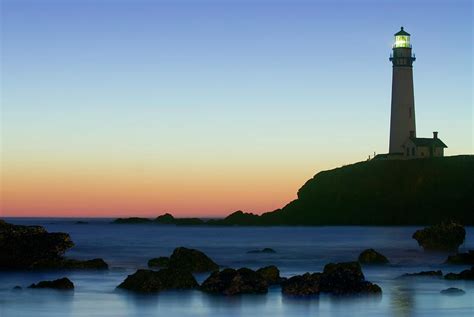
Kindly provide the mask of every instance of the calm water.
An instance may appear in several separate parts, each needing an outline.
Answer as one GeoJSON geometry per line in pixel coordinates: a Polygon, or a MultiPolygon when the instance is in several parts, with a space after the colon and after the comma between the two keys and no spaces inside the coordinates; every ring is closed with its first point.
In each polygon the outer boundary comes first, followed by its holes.
{"type": "MultiPolygon", "coordinates": [[[[112,225],[106,220],[90,220],[89,225],[74,224],[75,220],[49,219],[9,219],[14,224],[43,224],[50,232],[61,231],[70,233],[76,245],[66,255],[78,259],[103,257],[112,268],[105,272],[83,271],[53,272],[0,272],[0,317],[41,316],[260,316],[458,316],[474,316],[474,282],[460,281],[447,281],[435,278],[395,279],[403,273],[440,269],[444,272],[458,272],[468,267],[442,264],[448,254],[423,252],[411,237],[417,227],[268,227],[258,228],[182,227],[147,225],[112,225]],[[319,271],[329,262],[354,260],[363,249],[374,248],[386,255],[391,261],[391,265],[382,267],[363,267],[366,278],[380,285],[383,290],[382,298],[335,298],[323,295],[310,299],[296,299],[282,296],[279,287],[271,288],[267,295],[248,295],[232,297],[213,296],[196,291],[165,292],[153,295],[137,295],[114,289],[124,278],[139,268],[145,268],[148,259],[159,256],[168,256],[177,245],[201,249],[222,266],[237,268],[243,266],[255,268],[273,264],[279,267],[283,276],[319,271]],[[77,288],[72,292],[61,292],[50,290],[31,290],[11,291],[15,285],[26,286],[34,282],[59,278],[65,276],[69,277],[77,288]],[[467,291],[464,296],[446,296],[439,293],[443,288],[458,287],[467,291]],[[270,247],[276,250],[277,254],[247,254],[247,250],[270,247]]],[[[461,250],[474,249],[474,228],[470,226],[467,230],[467,239],[461,250]]],[[[205,274],[197,276],[199,282],[206,278],[205,274]]]]}

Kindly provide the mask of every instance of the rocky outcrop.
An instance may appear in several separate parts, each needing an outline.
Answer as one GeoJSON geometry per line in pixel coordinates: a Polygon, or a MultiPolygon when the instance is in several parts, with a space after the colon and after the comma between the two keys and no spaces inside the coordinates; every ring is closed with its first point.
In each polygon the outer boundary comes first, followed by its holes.
{"type": "Polygon", "coordinates": [[[457,250],[460,245],[464,242],[465,238],[466,232],[463,226],[459,224],[452,222],[447,223],[443,223],[422,229],[423,230],[417,230],[412,236],[418,243],[421,246],[426,250],[440,250],[444,251],[457,250]]]}
{"type": "Polygon", "coordinates": [[[25,269],[34,267],[35,263],[43,261],[60,260],[67,249],[71,248],[74,245],[68,233],[48,233],[42,226],[28,226],[12,225],[0,219],[0,268],[13,269],[25,269]]]}
{"type": "Polygon", "coordinates": [[[247,251],[247,253],[251,254],[258,253],[266,253],[270,254],[275,253],[277,252],[273,249],[271,248],[262,248],[264,249],[259,249],[247,251]]]}
{"type": "Polygon", "coordinates": [[[321,276],[320,287],[321,291],[337,295],[350,294],[361,294],[366,293],[381,294],[381,288],[377,285],[370,282],[366,281],[361,269],[359,262],[345,262],[343,263],[331,263],[326,265],[321,276]]]}
{"type": "Polygon", "coordinates": [[[325,265],[323,273],[307,273],[303,275],[293,277],[282,283],[282,292],[287,295],[300,296],[316,295],[321,292],[328,293],[335,295],[362,294],[381,294],[381,288],[377,285],[365,280],[359,262],[346,262],[344,263],[332,263],[325,265]]]}
{"type": "Polygon", "coordinates": [[[195,249],[191,249],[183,247],[180,247],[175,249],[170,257],[169,262],[169,267],[181,270],[193,272],[207,272],[211,271],[218,270],[218,266],[215,262],[202,252],[195,249]]]}
{"type": "Polygon", "coordinates": [[[407,273],[400,276],[401,278],[408,277],[423,277],[421,276],[428,277],[442,277],[443,275],[442,271],[440,270],[436,270],[438,271],[423,271],[415,273],[407,273]]]}
{"type": "Polygon", "coordinates": [[[198,287],[198,284],[191,272],[168,268],[166,268],[159,271],[145,270],[142,269],[138,270],[133,274],[128,276],[118,287],[119,288],[137,292],[149,293],[158,292],[170,289],[192,289],[198,287]]]}
{"type": "Polygon", "coordinates": [[[221,271],[215,271],[202,283],[201,290],[205,292],[227,295],[248,294],[254,294],[267,293],[268,289],[268,284],[262,276],[253,270],[246,268],[241,268],[237,270],[228,268],[221,271]]]}
{"type": "Polygon", "coordinates": [[[108,269],[108,265],[103,259],[81,260],[67,259],[63,256],[66,251],[74,245],[68,233],[50,233],[40,226],[25,226],[9,224],[0,219],[0,269],[108,269]]]}
{"type": "Polygon", "coordinates": [[[36,284],[32,284],[28,287],[30,288],[48,288],[62,290],[70,290],[74,289],[74,284],[67,278],[65,277],[63,278],[51,281],[42,281],[36,284]]]}
{"type": "Polygon", "coordinates": [[[446,274],[444,278],[448,280],[474,280],[474,266],[469,269],[463,271],[459,273],[450,273],[446,274]]]}
{"type": "Polygon", "coordinates": [[[158,224],[177,225],[185,225],[183,226],[190,225],[188,226],[195,225],[201,225],[205,223],[204,221],[198,218],[176,218],[172,215],[168,213],[159,216],[153,220],[154,222],[158,224]]]}
{"type": "Polygon", "coordinates": [[[446,295],[457,296],[464,295],[465,293],[465,291],[461,289],[453,287],[450,287],[450,288],[440,291],[441,294],[446,295]]]}
{"type": "Polygon", "coordinates": [[[445,263],[452,264],[470,265],[474,265],[474,250],[470,250],[466,253],[459,253],[455,255],[451,256],[448,256],[448,257],[445,263]]]}
{"type": "Polygon", "coordinates": [[[168,267],[170,259],[167,257],[156,257],[158,258],[153,258],[148,261],[148,267],[162,267],[160,268],[168,267]]]}
{"type": "Polygon", "coordinates": [[[378,252],[373,249],[366,249],[359,255],[358,260],[360,263],[365,264],[385,264],[389,263],[389,261],[385,256],[378,252]]]}
{"type": "Polygon", "coordinates": [[[321,273],[304,273],[306,274],[294,276],[290,278],[282,283],[282,293],[286,295],[295,296],[305,296],[318,295],[320,292],[320,285],[321,273]]]}
{"type": "Polygon", "coordinates": [[[268,285],[272,285],[279,284],[284,280],[280,275],[280,271],[279,270],[276,266],[272,265],[271,266],[267,266],[259,269],[255,272],[264,278],[268,285]]]}

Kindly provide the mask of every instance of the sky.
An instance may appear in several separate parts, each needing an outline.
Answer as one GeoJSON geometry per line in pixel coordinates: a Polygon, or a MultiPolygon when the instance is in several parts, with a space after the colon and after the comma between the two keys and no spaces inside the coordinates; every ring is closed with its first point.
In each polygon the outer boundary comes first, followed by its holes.
{"type": "Polygon", "coordinates": [[[155,216],[167,212],[180,216],[224,216],[236,210],[259,213],[280,208],[295,198],[298,189],[317,172],[364,160],[371,154],[388,152],[392,66],[388,59],[396,32],[403,26],[409,33],[417,59],[414,65],[415,104],[418,136],[430,137],[435,129],[448,147],[446,155],[473,154],[473,3],[469,0],[280,1],[262,0],[185,1],[105,0],[1,0],[1,203],[0,216],[55,216],[74,217],[155,216]]]}

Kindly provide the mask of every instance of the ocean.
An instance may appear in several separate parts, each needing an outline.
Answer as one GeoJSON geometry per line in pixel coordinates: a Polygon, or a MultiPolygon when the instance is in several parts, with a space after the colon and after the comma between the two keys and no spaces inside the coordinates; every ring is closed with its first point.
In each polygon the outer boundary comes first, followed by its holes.
{"type": "MultiPolygon", "coordinates": [[[[84,316],[223,316],[227,317],[242,316],[291,316],[401,316],[474,316],[474,281],[450,281],[439,278],[421,277],[398,279],[399,275],[427,270],[441,270],[445,273],[461,271],[469,266],[443,264],[448,253],[423,251],[411,237],[414,231],[421,227],[364,227],[360,226],[284,227],[210,227],[206,226],[184,227],[139,224],[116,225],[109,222],[113,219],[84,219],[88,224],[76,224],[77,219],[42,218],[32,219],[11,218],[6,221],[16,224],[41,225],[51,232],[68,232],[76,244],[65,256],[77,259],[103,258],[110,266],[109,271],[0,271],[0,317],[65,316],[75,317],[84,316]],[[279,287],[271,287],[267,295],[245,295],[229,297],[205,294],[197,290],[187,291],[170,291],[149,295],[135,294],[115,288],[128,276],[140,268],[146,268],[149,258],[170,255],[174,248],[180,246],[195,248],[204,252],[221,266],[234,268],[247,267],[254,269],[269,265],[276,265],[285,277],[303,273],[321,271],[326,263],[356,260],[360,252],[368,248],[373,248],[390,258],[390,264],[385,266],[364,266],[363,271],[367,280],[378,284],[383,290],[382,297],[335,297],[327,295],[302,299],[283,296],[279,287]],[[68,277],[75,285],[75,290],[71,292],[31,289],[25,288],[33,282],[68,277]],[[461,296],[443,296],[440,291],[449,287],[458,287],[467,292],[461,296]],[[275,254],[250,254],[246,251],[267,247],[274,249],[275,254]],[[22,290],[11,290],[16,285],[23,286],[22,290]]],[[[460,251],[474,249],[474,227],[467,227],[467,238],[460,251]]],[[[197,282],[202,282],[209,274],[197,274],[197,282]]]]}

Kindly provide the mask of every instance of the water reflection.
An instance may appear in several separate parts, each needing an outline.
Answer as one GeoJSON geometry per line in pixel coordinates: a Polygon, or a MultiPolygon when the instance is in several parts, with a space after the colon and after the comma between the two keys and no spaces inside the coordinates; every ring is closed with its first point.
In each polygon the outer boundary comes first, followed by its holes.
{"type": "Polygon", "coordinates": [[[412,316],[415,309],[415,305],[414,290],[411,286],[411,281],[395,281],[391,288],[390,305],[393,315],[399,317],[403,317],[412,316]]]}

